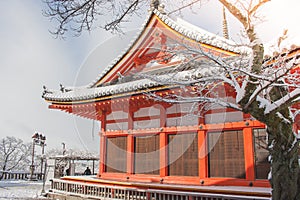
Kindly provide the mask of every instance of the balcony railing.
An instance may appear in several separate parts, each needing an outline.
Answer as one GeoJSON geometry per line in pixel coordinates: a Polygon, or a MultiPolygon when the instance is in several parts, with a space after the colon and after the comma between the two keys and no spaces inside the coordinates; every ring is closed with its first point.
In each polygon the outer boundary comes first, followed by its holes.
{"type": "Polygon", "coordinates": [[[78,182],[54,179],[51,184],[51,188],[49,192],[50,196],[52,194],[66,196],[76,196],[80,197],[84,199],[93,198],[111,200],[121,199],[124,200],[251,200],[270,200],[270,197],[245,195],[236,195],[228,194],[228,190],[226,194],[215,193],[195,192],[180,191],[164,190],[160,190],[144,188],[129,188],[122,186],[115,186],[103,185],[100,183],[82,183],[78,182]]]}

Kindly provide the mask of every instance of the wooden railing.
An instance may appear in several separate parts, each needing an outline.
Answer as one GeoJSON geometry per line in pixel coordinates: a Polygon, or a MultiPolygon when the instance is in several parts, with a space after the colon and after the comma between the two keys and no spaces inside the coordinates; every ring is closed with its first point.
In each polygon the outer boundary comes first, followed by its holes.
{"type": "Polygon", "coordinates": [[[111,186],[94,183],[84,183],[68,181],[64,180],[55,179],[51,181],[51,188],[49,192],[51,194],[70,196],[77,196],[83,199],[94,198],[101,199],[114,200],[118,199],[127,200],[251,200],[270,200],[270,197],[265,197],[246,195],[218,194],[220,193],[191,192],[187,191],[158,190],[154,189],[142,188],[129,188],[122,186],[111,186]]]}

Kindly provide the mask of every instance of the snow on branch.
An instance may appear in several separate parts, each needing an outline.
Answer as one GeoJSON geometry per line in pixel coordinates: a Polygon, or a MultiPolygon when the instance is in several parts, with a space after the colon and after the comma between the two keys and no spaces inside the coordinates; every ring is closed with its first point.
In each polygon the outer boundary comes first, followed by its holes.
{"type": "Polygon", "coordinates": [[[158,101],[161,101],[169,103],[195,103],[200,102],[216,104],[223,107],[232,108],[239,111],[242,111],[240,107],[237,104],[231,103],[228,101],[222,101],[221,98],[210,97],[206,96],[196,96],[192,97],[192,96],[187,97],[175,95],[172,96],[173,98],[162,97],[153,93],[146,93],[146,95],[155,99],[158,101]]]}
{"type": "Polygon", "coordinates": [[[266,105],[265,111],[264,112],[265,114],[269,114],[271,112],[276,111],[282,109],[282,107],[287,107],[291,105],[294,101],[295,100],[300,97],[300,88],[298,88],[288,93],[284,96],[278,100],[270,104],[266,105]]]}
{"type": "Polygon", "coordinates": [[[282,119],[285,123],[290,124],[292,124],[292,122],[281,114],[282,113],[278,112],[276,113],[278,117],[282,119]]]}

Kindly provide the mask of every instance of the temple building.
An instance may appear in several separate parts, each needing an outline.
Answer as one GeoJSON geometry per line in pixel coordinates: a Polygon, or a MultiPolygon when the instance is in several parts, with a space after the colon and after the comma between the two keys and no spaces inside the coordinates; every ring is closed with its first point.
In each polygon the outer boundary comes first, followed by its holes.
{"type": "MultiPolygon", "coordinates": [[[[235,109],[214,105],[204,107],[193,102],[168,102],[163,99],[171,96],[198,95],[192,92],[198,89],[192,85],[188,87],[183,87],[178,84],[164,84],[164,78],[175,76],[185,77],[188,71],[193,70],[194,65],[179,65],[187,56],[179,53],[175,55],[168,51],[170,46],[179,51],[185,45],[228,59],[239,56],[243,53],[243,49],[235,46],[234,42],[201,29],[179,19],[175,21],[157,9],[153,9],[145,21],[140,31],[124,51],[109,65],[105,68],[97,78],[86,87],[70,88],[62,88],[56,91],[44,89],[43,98],[50,104],[49,109],[57,109],[86,118],[100,122],[100,163],[97,177],[64,177],[61,181],[53,182],[52,191],[67,190],[71,193],[81,193],[76,184],[84,184],[92,196],[96,194],[102,197],[123,199],[127,195],[135,195],[134,191],[141,191],[139,199],[150,199],[162,194],[157,191],[174,191],[177,195],[183,192],[192,196],[196,192],[211,191],[208,186],[241,186],[265,188],[269,188],[268,174],[270,169],[267,150],[265,125],[249,115],[235,109]],[[68,188],[63,184],[71,184],[73,189],[68,188]],[[181,48],[175,45],[181,43],[181,48]],[[155,82],[156,76],[160,80],[155,82]]],[[[224,86],[216,89],[229,101],[235,101],[236,95],[231,87],[224,86]]],[[[256,192],[242,191],[243,194],[269,198],[270,191],[258,190],[256,192]]],[[[240,190],[232,189],[230,195],[242,195],[240,190]]],[[[214,193],[223,193],[215,188],[214,193]]],[[[212,71],[203,71],[203,73],[215,73],[212,71]]],[[[203,58],[203,63],[207,62],[207,58],[203,58]]]]}

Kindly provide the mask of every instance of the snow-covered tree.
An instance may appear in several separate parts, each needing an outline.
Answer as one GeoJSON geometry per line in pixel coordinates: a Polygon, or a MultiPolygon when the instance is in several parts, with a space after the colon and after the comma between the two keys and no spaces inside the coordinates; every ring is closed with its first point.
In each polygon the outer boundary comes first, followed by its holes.
{"type": "Polygon", "coordinates": [[[187,45],[184,41],[180,41],[174,45],[170,45],[167,54],[174,56],[178,56],[182,58],[182,62],[172,73],[159,76],[155,76],[147,74],[139,74],[144,77],[163,85],[176,85],[182,88],[182,94],[169,94],[166,96],[159,96],[154,93],[147,93],[150,97],[160,101],[171,103],[193,103],[190,112],[194,113],[201,112],[209,111],[214,106],[234,109],[250,115],[254,118],[266,124],[268,137],[268,149],[270,153],[271,170],[269,177],[273,190],[273,199],[299,199],[300,187],[299,183],[300,177],[298,158],[299,145],[297,139],[297,133],[294,128],[295,118],[299,111],[292,106],[298,103],[300,94],[299,73],[300,61],[298,57],[299,48],[278,55],[268,59],[263,60],[263,45],[257,42],[255,37],[251,42],[251,48],[240,55],[233,58],[223,58],[211,52],[208,52],[200,46],[197,48],[193,48],[187,45]],[[230,91],[233,96],[227,96],[226,91],[230,91]]]}
{"type": "MultiPolygon", "coordinates": [[[[31,151],[31,146],[30,144],[26,144],[20,139],[11,136],[7,136],[7,137],[1,139],[0,142],[0,170],[3,172],[12,170],[20,170],[24,171],[25,170],[29,170],[30,157],[31,151]]],[[[3,173],[1,173],[0,175],[0,179],[1,181],[3,177],[3,173]]]]}
{"type": "MultiPolygon", "coordinates": [[[[90,152],[76,149],[65,149],[63,150],[61,149],[54,148],[47,151],[47,157],[51,159],[55,159],[56,160],[55,164],[56,164],[55,168],[56,172],[54,173],[58,173],[60,177],[64,174],[66,169],[70,169],[70,165],[72,165],[72,163],[76,161],[76,170],[74,167],[74,173],[83,173],[87,166],[96,168],[97,170],[99,163],[95,162],[99,157],[98,153],[94,152],[90,152]]],[[[72,166],[75,167],[75,165],[72,166]]]]}
{"type": "MultiPolygon", "coordinates": [[[[75,33],[74,36],[79,36],[84,31],[89,31],[93,30],[93,27],[100,27],[108,31],[115,33],[120,33],[123,29],[121,25],[122,23],[130,21],[134,17],[138,16],[149,8],[149,4],[152,8],[163,9],[163,7],[160,0],[115,0],[111,1],[103,0],[64,0],[66,1],[58,0],[44,0],[48,8],[44,10],[44,15],[52,20],[56,24],[56,28],[50,32],[57,36],[65,36],[68,32],[75,33]]],[[[183,8],[187,8],[197,3],[207,2],[209,0],[180,0],[175,2],[172,0],[164,0],[163,2],[172,10],[170,13],[180,12],[183,8]]]]}
{"type": "MultiPolygon", "coordinates": [[[[194,108],[198,109],[199,105],[202,106],[201,111],[210,110],[206,108],[215,105],[234,109],[249,114],[256,119],[266,124],[268,137],[268,149],[270,153],[271,171],[269,175],[270,182],[273,189],[272,198],[281,200],[288,199],[300,199],[300,187],[299,182],[300,178],[298,158],[299,145],[297,141],[297,134],[293,128],[295,117],[299,113],[297,109],[293,109],[293,105],[299,103],[300,95],[299,68],[300,70],[299,47],[293,45],[290,50],[275,55],[271,57],[264,57],[264,45],[259,38],[256,33],[254,22],[256,17],[257,11],[267,0],[253,1],[249,2],[241,1],[237,1],[233,4],[226,0],[219,1],[240,21],[244,28],[248,44],[243,46],[227,43],[235,49],[241,48],[239,56],[223,57],[212,52],[200,45],[196,46],[187,41],[175,41],[169,42],[166,53],[170,57],[180,57],[182,62],[176,68],[172,73],[161,76],[154,76],[147,74],[140,75],[164,85],[177,85],[183,88],[184,92],[181,94],[171,94],[162,97],[154,94],[148,94],[154,98],[171,103],[180,103],[191,102],[195,104],[194,108]],[[224,91],[234,94],[235,101],[231,100],[224,95],[224,91]]],[[[215,40],[214,36],[209,40],[215,40]]],[[[191,113],[196,113],[192,109],[191,113]]]]}
{"type": "MultiPolygon", "coordinates": [[[[204,50],[201,46],[193,48],[183,41],[175,42],[166,48],[169,54],[183,58],[180,64],[173,73],[159,77],[152,77],[145,74],[140,75],[164,84],[176,84],[190,91],[190,95],[172,95],[160,98],[154,94],[148,94],[159,100],[176,103],[181,102],[192,102],[196,104],[207,105],[217,104],[225,107],[229,107],[249,114],[256,119],[266,124],[267,128],[271,167],[270,180],[273,189],[272,198],[277,200],[294,199],[300,199],[300,186],[297,139],[293,128],[295,113],[292,106],[298,102],[300,98],[299,76],[297,70],[299,63],[298,55],[295,55],[295,48],[288,52],[284,52],[269,59],[264,59],[264,46],[256,32],[256,23],[258,9],[270,0],[239,0],[235,1],[227,0],[218,0],[242,25],[248,42],[242,54],[234,57],[224,58],[204,50]],[[227,98],[223,98],[216,92],[218,87],[226,87],[231,89],[235,95],[235,101],[227,101],[227,98]],[[189,66],[190,70],[183,73],[181,69],[189,66]]],[[[130,0],[123,4],[113,4],[116,2],[97,0],[71,1],[47,0],[48,8],[48,16],[57,19],[59,25],[55,33],[59,35],[64,33],[70,28],[80,33],[83,30],[91,30],[95,17],[110,12],[116,14],[116,20],[103,26],[108,30],[118,30],[120,23],[129,16],[138,11],[141,6],[150,1],[140,0],[130,0]]],[[[159,1],[151,0],[152,7],[159,9],[159,1]]],[[[199,1],[186,1],[186,5],[191,5],[199,1]]]]}
{"type": "Polygon", "coordinates": [[[92,152],[76,149],[69,148],[64,150],[57,148],[51,148],[53,149],[49,149],[46,154],[47,157],[64,156],[71,156],[81,158],[79,157],[84,158],[95,157],[99,157],[98,153],[96,152],[92,152]]]}

